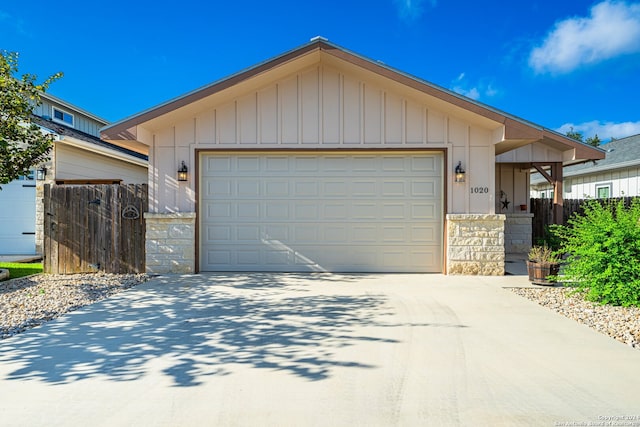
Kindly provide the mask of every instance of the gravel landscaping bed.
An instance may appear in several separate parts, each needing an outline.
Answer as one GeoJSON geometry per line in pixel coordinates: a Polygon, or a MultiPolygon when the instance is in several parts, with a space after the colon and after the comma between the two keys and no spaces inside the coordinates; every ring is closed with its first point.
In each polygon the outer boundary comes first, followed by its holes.
{"type": "Polygon", "coordinates": [[[580,294],[568,295],[574,290],[570,288],[556,287],[545,287],[543,288],[510,288],[513,292],[589,327],[607,335],[623,343],[640,350],[640,308],[601,305],[584,300],[580,294]]]}
{"type": "Polygon", "coordinates": [[[101,300],[144,282],[148,280],[148,276],[144,274],[96,274],[50,275],[43,274],[0,282],[0,340],[9,337],[41,324],[84,306],[101,300]]]}

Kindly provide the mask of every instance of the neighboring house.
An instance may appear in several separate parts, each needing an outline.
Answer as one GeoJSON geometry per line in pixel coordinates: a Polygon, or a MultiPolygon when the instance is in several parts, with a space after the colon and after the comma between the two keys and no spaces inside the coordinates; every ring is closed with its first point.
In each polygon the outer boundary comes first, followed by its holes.
{"type": "MultiPolygon", "coordinates": [[[[615,140],[601,146],[606,152],[606,159],[565,167],[564,172],[563,188],[565,199],[603,198],[640,196],[640,134],[615,140]]],[[[531,198],[553,198],[553,188],[538,174],[533,174],[531,178],[531,198]]]]}
{"type": "Polygon", "coordinates": [[[43,232],[43,189],[45,183],[70,184],[113,183],[143,183],[147,181],[147,159],[146,155],[107,143],[99,138],[99,129],[107,124],[107,121],[48,94],[42,94],[42,104],[35,108],[33,121],[45,132],[54,134],[55,140],[50,161],[38,166],[31,174],[3,186],[0,197],[0,254],[42,254],[43,232]]]}
{"type": "Polygon", "coordinates": [[[529,172],[533,162],[558,166],[604,157],[604,152],[356,54],[318,37],[294,50],[101,129],[103,140],[149,153],[149,211],[146,215],[146,265],[149,272],[249,271],[406,272],[443,272],[451,274],[504,274],[505,252],[525,250],[531,243],[531,216],[528,212],[529,172]],[[189,171],[184,181],[177,178],[183,161],[189,171]]]}

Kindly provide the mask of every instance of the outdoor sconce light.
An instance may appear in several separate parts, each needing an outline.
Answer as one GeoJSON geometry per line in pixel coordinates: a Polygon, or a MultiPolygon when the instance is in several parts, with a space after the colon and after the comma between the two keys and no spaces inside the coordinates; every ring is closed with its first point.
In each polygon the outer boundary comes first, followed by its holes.
{"type": "Polygon", "coordinates": [[[180,167],[177,172],[178,181],[187,181],[188,179],[188,169],[184,161],[182,161],[180,167]]]}
{"type": "Polygon", "coordinates": [[[460,183],[465,182],[465,173],[466,173],[461,164],[460,160],[455,168],[455,182],[460,183]]]}
{"type": "Polygon", "coordinates": [[[36,180],[41,181],[42,181],[46,179],[47,168],[43,166],[43,167],[40,168],[36,170],[36,180]]]}

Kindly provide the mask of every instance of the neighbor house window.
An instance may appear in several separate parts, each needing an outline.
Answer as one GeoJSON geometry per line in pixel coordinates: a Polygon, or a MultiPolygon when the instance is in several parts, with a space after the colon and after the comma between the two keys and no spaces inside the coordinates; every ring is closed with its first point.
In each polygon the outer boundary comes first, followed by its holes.
{"type": "Polygon", "coordinates": [[[55,107],[53,107],[53,120],[73,127],[74,125],[74,117],[73,115],[55,107]]]}
{"type": "Polygon", "coordinates": [[[603,184],[599,185],[596,185],[596,197],[600,199],[606,198],[610,198],[611,196],[611,184],[603,184]]]}

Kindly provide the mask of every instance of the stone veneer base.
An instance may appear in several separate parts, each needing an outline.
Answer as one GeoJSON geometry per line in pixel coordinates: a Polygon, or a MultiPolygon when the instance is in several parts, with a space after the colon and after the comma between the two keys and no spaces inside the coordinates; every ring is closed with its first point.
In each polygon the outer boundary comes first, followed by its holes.
{"type": "Polygon", "coordinates": [[[456,275],[504,275],[505,271],[504,265],[505,259],[505,235],[504,230],[506,216],[501,214],[448,214],[446,218],[447,222],[447,274],[456,275]]]}
{"type": "Polygon", "coordinates": [[[146,272],[151,273],[195,273],[195,227],[196,213],[191,211],[186,213],[144,213],[146,225],[146,272]]]}
{"type": "Polygon", "coordinates": [[[531,213],[513,213],[506,215],[505,226],[505,252],[509,254],[517,253],[519,254],[528,253],[532,246],[532,220],[534,215],[531,213]]]}

